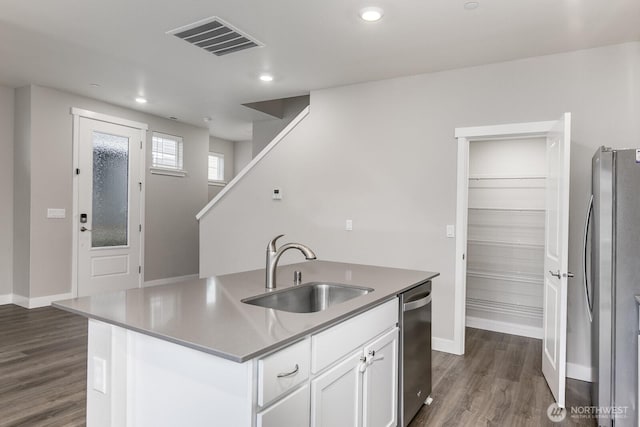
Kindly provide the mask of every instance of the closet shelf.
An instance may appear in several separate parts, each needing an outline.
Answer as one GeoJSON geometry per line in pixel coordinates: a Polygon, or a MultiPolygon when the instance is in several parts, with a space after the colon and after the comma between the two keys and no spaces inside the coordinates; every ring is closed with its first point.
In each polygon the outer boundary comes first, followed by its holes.
{"type": "Polygon", "coordinates": [[[469,180],[531,180],[546,179],[546,176],[540,175],[531,175],[527,176],[519,175],[479,175],[475,176],[469,176],[469,180]]]}
{"type": "Polygon", "coordinates": [[[467,242],[472,244],[492,246],[511,247],[516,248],[539,249],[544,249],[544,244],[537,244],[516,242],[496,241],[477,239],[468,239],[467,242]]]}
{"type": "Polygon", "coordinates": [[[495,301],[467,298],[466,301],[466,308],[468,309],[482,311],[489,313],[517,316],[525,318],[536,319],[542,319],[543,315],[543,309],[540,307],[534,307],[508,303],[504,303],[495,301]]]}
{"type": "Polygon", "coordinates": [[[468,210],[489,211],[512,212],[545,212],[545,209],[529,208],[498,208],[490,207],[492,208],[484,207],[469,207],[468,210]]]}
{"type": "Polygon", "coordinates": [[[492,280],[509,281],[538,285],[542,286],[544,282],[543,274],[512,273],[511,274],[503,272],[480,270],[467,270],[467,276],[492,280]]]}

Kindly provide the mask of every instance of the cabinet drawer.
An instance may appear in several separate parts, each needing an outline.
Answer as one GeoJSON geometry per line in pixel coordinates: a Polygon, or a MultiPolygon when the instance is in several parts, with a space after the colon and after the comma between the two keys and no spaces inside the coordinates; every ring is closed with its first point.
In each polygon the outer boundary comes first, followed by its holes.
{"type": "Polygon", "coordinates": [[[304,381],[309,377],[310,354],[310,339],[307,338],[303,340],[263,358],[259,359],[258,364],[258,405],[264,406],[282,394],[304,381]]]}
{"type": "Polygon", "coordinates": [[[324,331],[312,336],[312,372],[316,373],[328,366],[385,331],[397,325],[398,317],[398,299],[396,298],[390,301],[324,331]]]}
{"type": "Polygon", "coordinates": [[[257,414],[257,427],[271,427],[294,426],[309,426],[310,403],[309,386],[306,385],[265,410],[257,414]]]}

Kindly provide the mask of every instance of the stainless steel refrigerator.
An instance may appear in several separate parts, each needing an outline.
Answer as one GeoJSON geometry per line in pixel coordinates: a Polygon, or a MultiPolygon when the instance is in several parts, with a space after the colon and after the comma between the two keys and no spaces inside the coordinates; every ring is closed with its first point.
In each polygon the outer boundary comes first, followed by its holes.
{"type": "Polygon", "coordinates": [[[594,380],[592,388],[592,402],[598,412],[598,424],[605,426],[636,426],[638,421],[638,311],[634,295],[640,295],[640,150],[633,149],[617,150],[601,147],[594,155],[592,161],[592,197],[585,228],[585,295],[591,323],[592,347],[592,362],[594,366],[594,380]],[[590,243],[591,253],[588,259],[588,243],[590,243]]]}

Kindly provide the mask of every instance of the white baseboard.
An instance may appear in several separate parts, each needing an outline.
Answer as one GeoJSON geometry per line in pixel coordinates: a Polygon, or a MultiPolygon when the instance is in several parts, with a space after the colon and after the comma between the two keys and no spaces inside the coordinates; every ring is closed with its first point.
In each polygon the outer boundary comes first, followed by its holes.
{"type": "Polygon", "coordinates": [[[454,340],[445,339],[436,337],[432,337],[432,349],[438,351],[454,354],[458,354],[456,345],[454,340]]]}
{"type": "Polygon", "coordinates": [[[12,303],[28,309],[38,308],[43,307],[50,306],[53,301],[69,299],[73,298],[72,293],[65,293],[63,294],[49,295],[40,297],[30,298],[15,294],[12,297],[12,303]]]}
{"type": "Polygon", "coordinates": [[[16,294],[12,294],[12,303],[16,305],[18,305],[25,308],[29,308],[29,298],[21,295],[16,294]]]}
{"type": "Polygon", "coordinates": [[[5,295],[0,295],[0,305],[11,304],[13,303],[13,295],[11,294],[7,294],[5,295]]]}
{"type": "Polygon", "coordinates": [[[164,285],[176,283],[187,280],[197,279],[199,278],[198,274],[193,274],[189,275],[172,277],[147,281],[144,282],[143,287],[147,287],[154,286],[164,285]]]}
{"type": "Polygon", "coordinates": [[[539,339],[542,339],[543,332],[541,327],[538,327],[526,325],[521,325],[493,320],[467,316],[466,319],[466,326],[469,327],[492,331],[509,334],[522,336],[539,339]]]}
{"type": "Polygon", "coordinates": [[[589,366],[582,365],[571,363],[566,363],[566,377],[582,381],[591,382],[593,381],[593,368],[589,366]]]}

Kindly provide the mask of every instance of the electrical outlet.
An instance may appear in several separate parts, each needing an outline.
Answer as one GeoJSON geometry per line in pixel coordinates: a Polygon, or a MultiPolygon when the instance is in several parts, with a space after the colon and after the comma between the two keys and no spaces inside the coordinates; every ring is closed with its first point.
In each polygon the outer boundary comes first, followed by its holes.
{"type": "Polygon", "coordinates": [[[107,368],[105,359],[94,356],[93,359],[93,389],[101,393],[106,394],[107,392],[107,368]]]}

